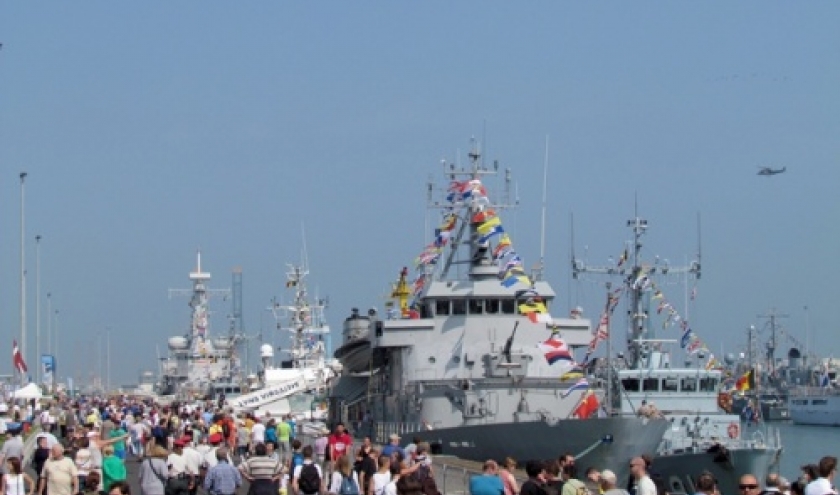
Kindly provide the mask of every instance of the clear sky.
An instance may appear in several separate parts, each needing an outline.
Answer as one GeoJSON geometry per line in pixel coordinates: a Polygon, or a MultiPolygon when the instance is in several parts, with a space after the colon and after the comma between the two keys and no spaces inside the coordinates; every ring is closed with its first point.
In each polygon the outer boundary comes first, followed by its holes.
{"type": "MultiPolygon", "coordinates": [[[[512,168],[522,208],[503,217],[527,266],[538,260],[542,167],[549,135],[546,267],[559,296],[554,311],[562,314],[577,302],[594,318],[603,298],[596,282],[570,283],[570,215],[574,212],[577,252],[597,264],[620,254],[637,196],[640,213],[651,223],[646,252],[681,264],[697,252],[696,214],[702,217],[703,277],[690,312],[694,329],[714,350],[744,346],[744,329],[773,307],[786,314],[785,329],[803,341],[807,311],[814,344],[823,354],[838,354],[836,308],[840,245],[840,140],[840,2],[505,2],[499,1],[349,2],[95,1],[77,2],[0,0],[0,303],[0,324],[8,350],[19,333],[19,172],[26,170],[28,361],[35,363],[35,234],[41,234],[42,333],[46,335],[46,292],[59,312],[59,374],[88,377],[99,369],[98,337],[111,330],[112,383],[134,382],[140,369],[152,369],[169,336],[188,329],[187,299],[168,299],[168,288],[185,288],[199,247],[215,288],[229,288],[233,266],[243,267],[245,327],[252,336],[271,327],[265,308],[273,296],[291,296],[283,287],[285,263],[300,260],[305,227],[313,290],[330,299],[328,314],[338,341],[341,322],[352,306],[381,306],[389,285],[424,245],[425,183],[443,159],[465,162],[472,135],[483,139],[487,158],[512,168]],[[770,178],[756,176],[759,166],[787,167],[788,173],[770,178]]],[[[226,329],[231,302],[217,300],[210,323],[217,333],[226,329]]],[[[670,299],[680,300],[681,286],[667,286],[670,299]]],[[[0,372],[11,371],[11,358],[0,364],[0,372]]]]}

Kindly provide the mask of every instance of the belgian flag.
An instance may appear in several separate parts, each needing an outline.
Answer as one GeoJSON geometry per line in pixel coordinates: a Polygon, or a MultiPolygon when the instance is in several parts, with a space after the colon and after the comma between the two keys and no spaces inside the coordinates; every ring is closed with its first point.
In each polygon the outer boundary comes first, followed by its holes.
{"type": "Polygon", "coordinates": [[[736,382],[736,389],[740,391],[745,391],[750,390],[755,388],[755,380],[754,376],[755,374],[753,369],[751,369],[740,377],[736,382]]]}

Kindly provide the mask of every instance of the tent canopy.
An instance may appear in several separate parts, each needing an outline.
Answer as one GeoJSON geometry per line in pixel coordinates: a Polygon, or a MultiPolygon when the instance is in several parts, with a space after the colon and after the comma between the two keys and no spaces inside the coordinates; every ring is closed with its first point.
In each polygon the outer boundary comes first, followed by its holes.
{"type": "Polygon", "coordinates": [[[42,398],[42,394],[39,387],[34,383],[30,383],[25,386],[17,390],[12,393],[12,397],[16,399],[38,399],[42,398]]]}

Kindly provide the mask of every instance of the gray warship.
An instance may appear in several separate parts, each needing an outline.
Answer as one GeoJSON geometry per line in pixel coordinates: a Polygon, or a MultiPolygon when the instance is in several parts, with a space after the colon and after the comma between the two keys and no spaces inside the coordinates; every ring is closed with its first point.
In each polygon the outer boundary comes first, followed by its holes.
{"type": "MultiPolygon", "coordinates": [[[[404,267],[391,293],[392,302],[383,313],[374,307],[365,316],[356,309],[344,323],[344,344],[334,352],[343,365],[343,373],[330,393],[330,421],[342,421],[360,436],[365,435],[383,444],[393,432],[408,440],[416,436],[432,445],[433,452],[481,461],[511,456],[519,460],[557,458],[562,452],[574,453],[580,465],[614,469],[620,476],[628,474],[628,460],[635,455],[656,450],[669,424],[666,420],[627,416],[605,417],[596,403],[604,397],[603,383],[594,379],[560,380],[570,369],[575,351],[588,345],[592,337],[590,321],[577,312],[563,319],[549,315],[556,295],[549,283],[541,279],[541,268],[527,275],[499,216],[507,205],[489,201],[482,178],[499,174],[497,162],[491,170],[483,167],[479,152],[471,152],[469,170],[444,164],[444,172],[450,181],[445,201],[434,201],[434,184],[429,185],[429,206],[443,210],[443,222],[417,260],[417,276],[412,278],[404,267]]],[[[508,186],[511,182],[509,169],[503,179],[508,186]]]]}
{"type": "Polygon", "coordinates": [[[573,257],[572,275],[577,278],[589,273],[620,277],[623,285],[611,293],[608,285],[608,308],[614,308],[622,297],[627,301],[628,328],[627,355],[613,358],[610,352],[601,365],[599,374],[611,384],[607,405],[611,414],[666,418],[670,425],[655,453],[651,472],[661,477],[671,494],[696,493],[695,478],[706,470],[714,475],[722,492],[736,492],[741,475],[752,474],[761,480],[778,467],[782,449],[779,431],[762,423],[742,425],[739,416],[724,410],[730,393],[724,382],[722,367],[708,348],[694,333],[688,322],[667,299],[662,280],[672,276],[700,279],[700,257],[685,267],[670,266],[666,260],[642,263],[642,237],[648,226],[647,221],[637,216],[626,223],[633,230],[633,237],[617,265],[593,267],[573,257]],[[657,338],[656,330],[661,318],[662,328],[679,327],[680,339],[657,338]],[[672,362],[669,346],[679,343],[685,351],[684,366],[672,362]],[[652,308],[652,301],[658,301],[657,308],[652,308]]]}

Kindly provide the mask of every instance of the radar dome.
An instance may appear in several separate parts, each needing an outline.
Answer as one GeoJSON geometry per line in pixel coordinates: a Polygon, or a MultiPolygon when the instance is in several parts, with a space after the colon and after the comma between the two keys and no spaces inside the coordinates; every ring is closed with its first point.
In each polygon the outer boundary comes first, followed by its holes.
{"type": "Polygon", "coordinates": [[[263,344],[260,348],[260,355],[262,358],[273,357],[273,354],[274,355],[272,346],[269,344],[263,344]]]}
{"type": "Polygon", "coordinates": [[[724,360],[725,364],[730,365],[730,366],[736,363],[736,356],[732,353],[728,353],[724,356],[724,360]]]}
{"type": "Polygon", "coordinates": [[[188,348],[188,342],[186,338],[181,336],[176,336],[168,339],[168,345],[171,350],[184,350],[188,348]]]}

